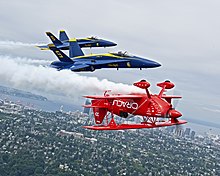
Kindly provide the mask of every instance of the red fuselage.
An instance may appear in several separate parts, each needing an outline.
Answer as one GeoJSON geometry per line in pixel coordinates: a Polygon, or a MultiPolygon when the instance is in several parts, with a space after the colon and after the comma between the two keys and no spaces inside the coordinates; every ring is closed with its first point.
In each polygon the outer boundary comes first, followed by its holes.
{"type": "Polygon", "coordinates": [[[113,99],[112,102],[108,102],[112,105],[110,106],[108,106],[108,111],[112,112],[117,115],[121,116],[122,114],[127,112],[128,113],[130,114],[143,116],[150,117],[165,117],[170,109],[172,108],[172,105],[165,100],[162,99],[157,96],[159,95],[151,95],[151,99],[150,100],[146,94],[143,94],[141,99],[113,99]]]}

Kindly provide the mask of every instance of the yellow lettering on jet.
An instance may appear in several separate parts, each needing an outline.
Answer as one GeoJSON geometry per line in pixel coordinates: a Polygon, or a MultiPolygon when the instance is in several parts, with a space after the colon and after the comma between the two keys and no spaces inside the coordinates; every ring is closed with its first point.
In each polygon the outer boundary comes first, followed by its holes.
{"type": "Polygon", "coordinates": [[[59,58],[63,58],[63,56],[59,51],[55,51],[57,55],[59,58]]]}
{"type": "Polygon", "coordinates": [[[131,65],[128,61],[127,63],[127,67],[131,67],[131,65]]]}
{"type": "Polygon", "coordinates": [[[109,67],[118,67],[118,64],[108,64],[109,67]]]}

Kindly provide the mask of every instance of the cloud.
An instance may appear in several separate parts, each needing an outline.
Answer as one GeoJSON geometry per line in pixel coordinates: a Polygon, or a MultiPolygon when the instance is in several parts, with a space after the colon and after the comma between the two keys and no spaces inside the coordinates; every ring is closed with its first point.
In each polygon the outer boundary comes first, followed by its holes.
{"type": "Polygon", "coordinates": [[[130,93],[136,91],[141,92],[138,88],[124,84],[111,82],[106,79],[99,80],[97,77],[91,77],[83,76],[68,70],[58,71],[52,68],[41,66],[42,62],[47,62],[49,61],[35,60],[24,58],[20,58],[18,57],[14,58],[7,56],[0,56],[0,79],[2,84],[6,84],[23,90],[28,90],[42,92],[50,94],[62,95],[77,101],[78,98],[84,95],[91,94],[102,94],[106,90],[111,90],[116,93],[130,93]]]}

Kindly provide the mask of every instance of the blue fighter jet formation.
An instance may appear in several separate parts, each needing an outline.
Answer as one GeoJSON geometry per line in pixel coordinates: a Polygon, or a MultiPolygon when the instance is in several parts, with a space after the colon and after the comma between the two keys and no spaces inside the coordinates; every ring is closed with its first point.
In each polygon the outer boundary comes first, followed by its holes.
{"type": "Polygon", "coordinates": [[[59,61],[55,61],[51,63],[51,67],[55,68],[58,70],[68,69],[75,72],[88,71],[95,71],[96,69],[111,68],[141,68],[139,69],[146,68],[151,68],[160,67],[161,65],[155,61],[135,56],[129,55],[125,52],[120,51],[116,53],[95,54],[85,55],[84,54],[81,48],[86,47],[107,47],[114,46],[118,45],[113,42],[101,39],[94,38],[76,39],[69,39],[65,32],[66,31],[60,31],[60,35],[59,40],[50,32],[45,33],[51,38],[52,44],[41,46],[37,46],[44,50],[48,49],[54,52],[54,54],[58,57],[59,61]],[[68,56],[60,50],[69,50],[69,56],[68,56]]]}

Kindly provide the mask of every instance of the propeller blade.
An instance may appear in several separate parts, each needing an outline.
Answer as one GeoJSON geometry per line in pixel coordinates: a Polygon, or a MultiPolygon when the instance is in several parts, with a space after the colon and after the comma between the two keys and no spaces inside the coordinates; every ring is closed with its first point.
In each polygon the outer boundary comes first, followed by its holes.
{"type": "MultiPolygon", "coordinates": [[[[173,104],[173,108],[176,109],[177,105],[178,107],[179,101],[181,99],[173,99],[173,103],[171,104],[173,104]]],[[[181,92],[176,90],[174,90],[173,93],[175,95],[180,95],[181,97],[181,92]]]]}

